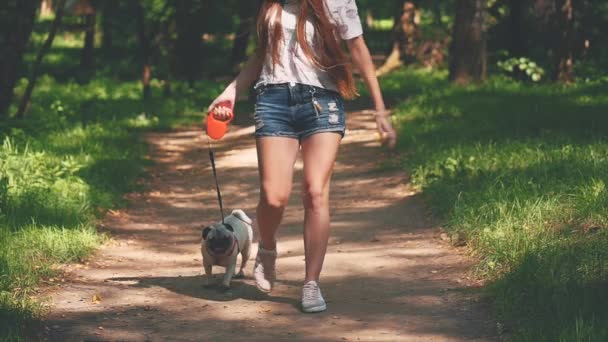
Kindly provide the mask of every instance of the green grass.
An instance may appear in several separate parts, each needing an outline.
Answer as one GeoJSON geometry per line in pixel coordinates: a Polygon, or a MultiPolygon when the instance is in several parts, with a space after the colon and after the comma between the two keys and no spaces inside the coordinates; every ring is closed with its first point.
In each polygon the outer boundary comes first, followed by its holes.
{"type": "Polygon", "coordinates": [[[396,119],[401,131],[399,146],[406,167],[412,174],[413,183],[421,189],[431,205],[444,220],[446,228],[467,237],[469,245],[479,258],[478,273],[488,279],[488,293],[493,297],[498,318],[510,328],[512,340],[533,341],[608,341],[608,134],[608,84],[600,81],[567,86],[549,85],[525,85],[502,78],[493,78],[483,85],[456,87],[447,83],[445,72],[399,71],[382,80],[386,96],[408,98],[399,105],[396,119]]]}
{"type": "MultiPolygon", "coordinates": [[[[218,86],[203,82],[190,89],[177,83],[174,97],[162,98],[160,83],[153,82],[153,98],[146,104],[140,100],[141,87],[136,81],[126,82],[100,77],[84,85],[72,81],[58,82],[51,76],[40,78],[26,121],[10,121],[0,125],[0,245],[0,340],[20,340],[30,324],[45,312],[44,298],[36,299],[36,288],[42,280],[55,277],[60,264],[79,261],[87,257],[107,238],[97,233],[95,227],[104,210],[125,205],[122,196],[125,192],[138,189],[135,180],[142,175],[143,167],[151,162],[146,160],[147,148],[139,136],[143,130],[162,130],[195,123],[201,120],[203,108],[218,91],[218,86]]],[[[24,88],[22,84],[17,88],[17,94],[24,88]]]]}
{"type": "MultiPolygon", "coordinates": [[[[140,138],[140,132],[147,130],[164,130],[201,122],[203,109],[221,89],[221,85],[208,81],[197,82],[192,89],[177,80],[173,85],[173,97],[163,97],[161,81],[152,80],[152,98],[145,103],[141,99],[141,86],[138,80],[126,80],[109,69],[100,69],[89,82],[84,82],[77,76],[71,77],[72,69],[77,67],[78,48],[70,34],[59,35],[43,69],[45,74],[38,81],[26,119],[0,122],[0,341],[16,341],[30,338],[26,332],[37,334],[36,323],[48,307],[45,298],[39,298],[37,288],[44,281],[58,276],[58,265],[85,260],[107,237],[98,233],[95,226],[106,209],[124,206],[123,193],[141,188],[135,183],[150,162],[146,159],[147,147],[140,138]]],[[[21,80],[16,89],[16,99],[21,95],[25,87],[25,80],[21,80]]],[[[36,48],[32,46],[28,56],[30,59],[36,48]]]]}

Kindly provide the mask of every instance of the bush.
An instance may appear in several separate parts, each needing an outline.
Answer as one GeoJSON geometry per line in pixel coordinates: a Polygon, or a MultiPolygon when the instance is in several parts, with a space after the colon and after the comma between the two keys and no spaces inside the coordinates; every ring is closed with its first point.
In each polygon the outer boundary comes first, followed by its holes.
{"type": "Polygon", "coordinates": [[[507,75],[511,77],[516,80],[525,81],[540,82],[545,74],[545,70],[535,62],[526,57],[521,57],[517,58],[513,57],[506,60],[497,62],[497,66],[507,75]]]}
{"type": "Polygon", "coordinates": [[[404,155],[404,166],[411,172],[413,181],[444,221],[445,228],[467,238],[468,243],[479,259],[478,274],[488,280],[487,293],[493,297],[498,318],[511,330],[513,339],[528,341],[608,341],[608,298],[605,294],[608,277],[608,149],[607,129],[608,84],[600,82],[579,83],[570,86],[540,85],[533,86],[503,78],[491,78],[486,84],[464,87],[452,86],[433,73],[405,70],[382,81],[390,92],[400,89],[412,97],[398,106],[396,119],[401,128],[399,147],[404,155]]]}

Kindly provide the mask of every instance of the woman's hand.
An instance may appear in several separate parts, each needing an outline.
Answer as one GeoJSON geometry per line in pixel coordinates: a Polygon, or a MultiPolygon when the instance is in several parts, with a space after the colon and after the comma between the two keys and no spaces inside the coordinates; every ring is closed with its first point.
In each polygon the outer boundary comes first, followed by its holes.
{"type": "Polygon", "coordinates": [[[391,149],[395,147],[397,136],[390,122],[389,111],[386,110],[379,83],[375,73],[375,68],[368,48],[362,36],[346,41],[349,48],[353,62],[361,72],[375,106],[376,110],[375,115],[378,131],[382,140],[382,143],[391,149]]]}
{"type": "Polygon", "coordinates": [[[375,113],[375,117],[378,131],[383,145],[387,145],[386,146],[391,149],[395,148],[397,139],[397,135],[391,124],[390,120],[390,116],[388,115],[389,111],[383,110],[385,111],[378,111],[375,113]]]}
{"type": "Polygon", "coordinates": [[[213,114],[214,118],[218,120],[228,120],[230,117],[230,111],[233,111],[238,94],[244,92],[259,76],[262,66],[264,55],[258,51],[251,56],[239,74],[226,88],[208,107],[208,112],[213,114]]]}
{"type": "Polygon", "coordinates": [[[236,87],[232,83],[208,106],[208,112],[213,114],[214,118],[221,121],[230,119],[230,114],[233,110],[236,100],[237,93],[236,92],[236,87]]]}

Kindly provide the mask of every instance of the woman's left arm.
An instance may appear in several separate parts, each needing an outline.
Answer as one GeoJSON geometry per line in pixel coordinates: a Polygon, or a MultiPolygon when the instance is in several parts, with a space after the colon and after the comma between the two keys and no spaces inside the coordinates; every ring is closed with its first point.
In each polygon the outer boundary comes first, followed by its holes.
{"type": "Polygon", "coordinates": [[[347,45],[351,55],[354,65],[360,70],[375,107],[375,117],[378,130],[384,142],[389,148],[394,148],[397,136],[390,122],[389,111],[387,111],[383,98],[378,80],[375,73],[375,67],[369,50],[362,35],[352,39],[346,40],[347,45]]]}

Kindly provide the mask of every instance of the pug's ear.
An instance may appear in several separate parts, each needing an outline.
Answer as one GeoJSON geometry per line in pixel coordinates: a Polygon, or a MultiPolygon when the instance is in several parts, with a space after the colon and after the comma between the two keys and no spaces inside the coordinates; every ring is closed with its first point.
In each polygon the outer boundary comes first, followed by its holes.
{"type": "Polygon", "coordinates": [[[234,228],[229,224],[225,224],[226,229],[227,229],[232,232],[234,232],[234,228]]]}
{"type": "Polygon", "coordinates": [[[206,240],[209,233],[212,229],[212,228],[208,226],[209,227],[205,227],[202,231],[202,237],[205,241],[206,240]]]}

